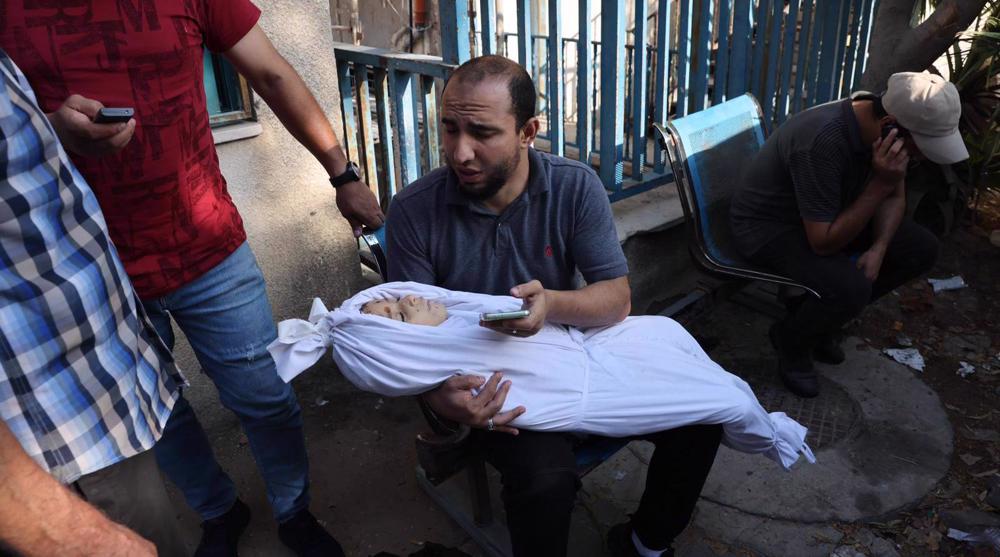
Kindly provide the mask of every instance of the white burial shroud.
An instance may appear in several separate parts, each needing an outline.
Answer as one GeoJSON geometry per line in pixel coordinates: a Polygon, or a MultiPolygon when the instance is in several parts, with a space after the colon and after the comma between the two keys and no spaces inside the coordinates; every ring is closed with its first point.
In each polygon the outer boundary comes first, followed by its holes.
{"type": "Polygon", "coordinates": [[[645,434],[695,424],[723,424],[723,444],[747,453],[762,453],[789,469],[802,452],[810,462],[816,461],[805,440],[807,429],[782,412],[765,412],[747,383],[714,363],[682,325],[662,316],[630,317],[620,323],[606,327],[579,328],[548,324],[537,334],[527,338],[513,337],[479,326],[479,312],[520,310],[520,299],[452,291],[417,283],[397,282],[372,287],[345,301],[341,307],[331,312],[316,298],[309,321],[290,319],[278,324],[278,337],[269,347],[282,378],[287,382],[319,360],[329,347],[340,372],[359,389],[387,396],[415,395],[431,389],[455,374],[473,374],[487,379],[496,370],[513,383],[503,410],[523,405],[527,411],[512,423],[515,427],[544,431],[570,431],[620,437],[645,434]],[[443,303],[448,309],[449,319],[438,327],[416,325],[360,313],[361,306],[370,300],[395,299],[411,294],[443,303]]]}

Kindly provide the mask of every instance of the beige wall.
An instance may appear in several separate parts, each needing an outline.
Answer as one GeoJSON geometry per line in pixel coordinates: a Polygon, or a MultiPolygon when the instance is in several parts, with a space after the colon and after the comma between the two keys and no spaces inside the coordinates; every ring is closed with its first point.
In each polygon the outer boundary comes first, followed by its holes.
{"type": "MultiPolygon", "coordinates": [[[[221,165],[232,195],[243,216],[249,239],[265,275],[276,319],[306,314],[313,296],[321,296],[331,307],[360,287],[360,275],[355,241],[348,226],[336,209],[334,192],[322,167],[282,126],[268,106],[258,96],[256,109],[263,131],[259,136],[217,146],[221,165]]],[[[256,2],[263,12],[260,24],[280,52],[302,76],[333,124],[339,137],[342,133],[330,24],[329,5],[326,0],[266,0],[256,2]]]]}

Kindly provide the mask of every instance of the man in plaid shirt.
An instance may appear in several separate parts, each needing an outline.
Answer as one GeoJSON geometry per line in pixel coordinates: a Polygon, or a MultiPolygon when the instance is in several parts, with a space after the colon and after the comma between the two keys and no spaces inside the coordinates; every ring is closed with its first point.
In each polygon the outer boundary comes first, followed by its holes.
{"type": "MultiPolygon", "coordinates": [[[[72,165],[23,75],[0,49],[0,418],[0,555],[6,547],[24,555],[156,555],[183,555],[174,514],[150,450],[160,437],[183,382],[168,351],[146,322],[125,272],[112,245],[94,194],[72,165]]],[[[106,124],[106,137],[125,145],[129,138],[120,135],[122,124],[106,124]]],[[[109,140],[95,137],[95,143],[109,140]]]]}

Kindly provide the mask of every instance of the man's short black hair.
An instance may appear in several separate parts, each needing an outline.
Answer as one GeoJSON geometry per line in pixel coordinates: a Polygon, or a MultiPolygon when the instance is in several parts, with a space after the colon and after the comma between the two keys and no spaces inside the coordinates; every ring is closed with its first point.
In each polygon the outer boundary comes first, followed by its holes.
{"type": "Polygon", "coordinates": [[[888,114],[883,104],[883,92],[873,99],[873,110],[876,118],[880,119],[888,115],[888,114]]]}
{"type": "Polygon", "coordinates": [[[860,100],[871,101],[873,104],[873,113],[876,119],[880,119],[888,115],[887,111],[884,107],[882,99],[885,92],[877,93],[878,94],[867,92],[857,92],[851,96],[851,100],[860,100]]]}
{"type": "Polygon", "coordinates": [[[507,58],[496,55],[487,55],[473,58],[459,66],[451,75],[448,82],[455,81],[467,82],[475,84],[492,77],[500,77],[507,80],[513,114],[515,118],[517,129],[522,129],[529,119],[535,116],[537,97],[534,84],[530,76],[523,66],[507,58]]]}

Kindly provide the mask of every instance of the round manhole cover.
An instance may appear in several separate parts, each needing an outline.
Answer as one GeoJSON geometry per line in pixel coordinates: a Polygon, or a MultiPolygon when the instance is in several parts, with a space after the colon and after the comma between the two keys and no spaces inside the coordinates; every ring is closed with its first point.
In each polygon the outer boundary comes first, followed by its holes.
{"type": "Polygon", "coordinates": [[[809,429],[806,440],[814,451],[830,445],[849,436],[860,423],[860,413],[857,405],[842,387],[821,376],[820,396],[813,398],[801,398],[788,391],[781,383],[773,366],[743,362],[744,366],[734,366],[733,370],[751,385],[762,406],[769,411],[782,411],[809,429]]]}

